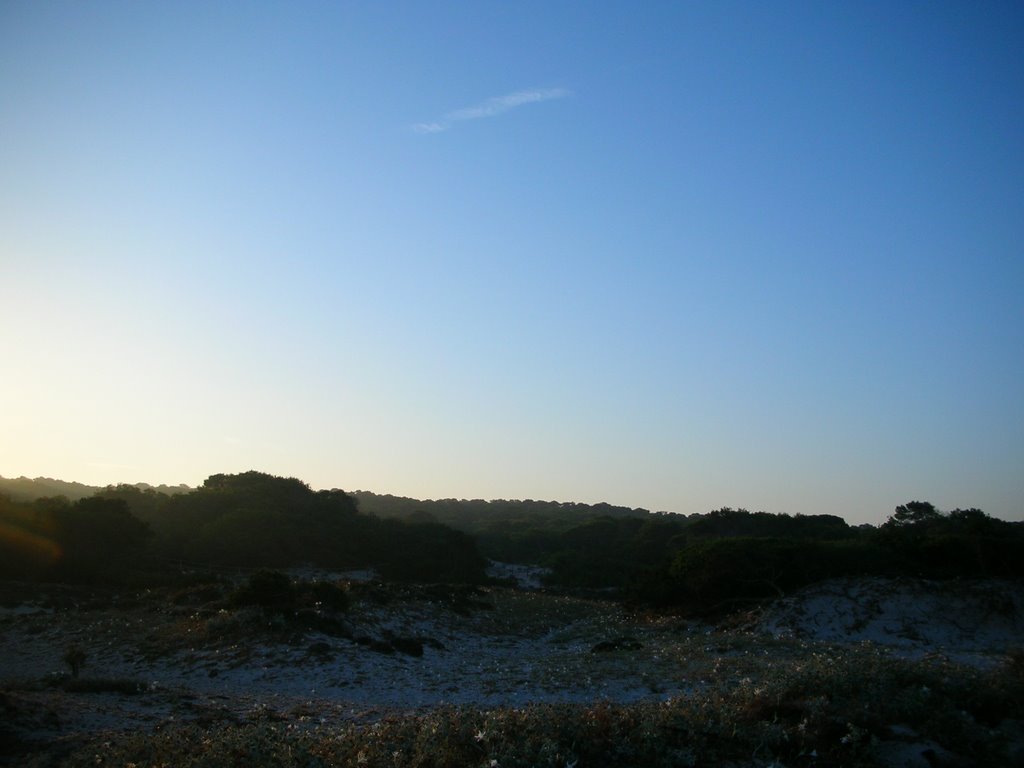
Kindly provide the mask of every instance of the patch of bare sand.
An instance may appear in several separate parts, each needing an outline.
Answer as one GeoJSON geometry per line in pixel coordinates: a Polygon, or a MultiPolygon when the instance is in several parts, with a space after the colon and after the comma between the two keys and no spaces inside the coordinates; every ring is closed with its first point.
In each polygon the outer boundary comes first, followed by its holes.
{"type": "Polygon", "coordinates": [[[778,638],[791,638],[836,643],[871,643],[887,647],[908,658],[918,658],[931,654],[939,654],[959,663],[987,666],[1004,661],[1006,652],[1021,648],[1024,643],[1024,591],[1018,583],[997,580],[933,581],[921,579],[847,578],[830,580],[811,586],[767,606],[754,625],[757,630],[778,638]]]}
{"type": "Polygon", "coordinates": [[[485,707],[520,707],[535,703],[665,700],[712,686],[753,685],[776,666],[843,644],[870,644],[912,657],[934,654],[980,666],[997,665],[1024,636],[1021,596],[1015,585],[993,582],[939,584],[914,580],[857,579],[826,582],[766,606],[746,627],[725,630],[664,616],[633,615],[612,602],[501,588],[453,596],[436,589],[353,585],[353,604],[330,633],[293,627],[254,608],[234,607],[201,589],[187,599],[159,590],[131,595],[23,586],[23,601],[6,600],[10,610],[0,617],[0,719],[21,743],[72,741],[118,730],[157,730],[183,723],[285,721],[297,728],[374,721],[391,713],[421,710],[448,703],[485,707]],[[63,653],[74,644],[86,653],[83,681],[115,681],[110,690],[68,690],[63,653]],[[129,694],[118,686],[128,680],[140,686],[129,694]]]}
{"type": "Polygon", "coordinates": [[[39,610],[13,610],[0,618],[0,685],[8,711],[17,714],[19,738],[47,741],[121,729],[157,729],[182,722],[247,721],[278,717],[300,725],[372,720],[389,712],[415,710],[446,704],[517,707],[535,703],[615,701],[628,702],[679,695],[695,684],[686,670],[694,652],[680,649],[687,641],[700,642],[705,630],[677,622],[655,622],[627,614],[616,603],[505,589],[451,595],[433,588],[352,585],[352,609],[333,618],[328,631],[296,627],[255,607],[234,607],[198,588],[199,602],[158,590],[130,596],[64,590],[58,603],[27,585],[24,604],[39,610]],[[74,645],[86,654],[81,679],[96,689],[69,691],[64,653],[74,645]],[[127,694],[116,688],[128,680],[140,689],[127,694]],[[114,690],[103,690],[103,681],[114,681],[114,690]]]}

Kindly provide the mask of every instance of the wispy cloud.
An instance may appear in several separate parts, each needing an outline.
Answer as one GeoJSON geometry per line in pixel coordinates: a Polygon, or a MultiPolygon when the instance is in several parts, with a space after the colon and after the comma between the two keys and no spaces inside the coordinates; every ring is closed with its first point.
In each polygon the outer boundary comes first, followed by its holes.
{"type": "Polygon", "coordinates": [[[528,104],[564,98],[570,92],[561,88],[523,90],[492,98],[475,105],[450,111],[438,120],[418,123],[413,126],[414,131],[425,134],[442,132],[450,128],[452,123],[463,121],[493,117],[528,104]]]}

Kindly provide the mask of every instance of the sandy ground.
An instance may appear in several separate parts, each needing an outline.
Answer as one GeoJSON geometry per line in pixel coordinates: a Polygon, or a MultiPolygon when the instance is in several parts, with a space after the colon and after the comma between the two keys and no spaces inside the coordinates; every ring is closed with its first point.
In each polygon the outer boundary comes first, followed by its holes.
{"type": "Polygon", "coordinates": [[[765,609],[754,626],[758,631],[780,638],[796,638],[837,643],[871,643],[884,646],[907,658],[918,658],[931,654],[941,654],[956,662],[984,666],[999,660],[1006,652],[1024,647],[1024,591],[1018,583],[988,581],[961,581],[939,582],[916,579],[863,578],[830,580],[807,588],[794,595],[774,602],[765,609]]]}
{"type": "Polygon", "coordinates": [[[661,700],[752,675],[784,655],[794,656],[824,644],[875,643],[907,656],[941,655],[963,664],[996,665],[1024,638],[1024,604],[1014,585],[995,583],[950,584],[871,579],[827,582],[767,606],[727,630],[676,618],[629,613],[616,603],[506,588],[446,593],[443,589],[352,584],[353,607],[339,619],[340,633],[295,629],[255,608],[230,608],[222,598],[228,587],[184,595],[161,589],[124,594],[94,590],[7,584],[0,591],[0,715],[19,740],[46,742],[129,728],[157,728],[181,722],[251,721],[265,718],[315,724],[373,720],[396,710],[407,711],[446,703],[520,707],[530,703],[661,700]],[[66,691],[67,666],[61,659],[71,645],[87,654],[80,681],[95,687],[87,692],[66,691]]]}

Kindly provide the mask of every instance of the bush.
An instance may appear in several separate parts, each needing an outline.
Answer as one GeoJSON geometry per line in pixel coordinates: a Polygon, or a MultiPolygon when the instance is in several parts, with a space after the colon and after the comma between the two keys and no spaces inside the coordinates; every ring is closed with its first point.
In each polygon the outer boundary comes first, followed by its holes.
{"type": "Polygon", "coordinates": [[[316,581],[309,583],[300,583],[297,588],[299,593],[298,602],[304,606],[316,610],[323,610],[331,612],[345,612],[350,608],[351,600],[347,588],[341,585],[329,582],[316,581]]]}
{"type": "Polygon", "coordinates": [[[924,539],[911,555],[911,562],[915,563],[924,575],[934,578],[1024,578],[1024,540],[1017,538],[963,535],[941,535],[924,539]]]}
{"type": "Polygon", "coordinates": [[[296,607],[297,594],[289,577],[280,571],[260,570],[250,576],[247,584],[233,593],[231,597],[231,602],[238,606],[256,605],[262,607],[267,613],[293,613],[296,607]]]}
{"type": "Polygon", "coordinates": [[[377,564],[379,572],[384,578],[398,581],[428,583],[457,583],[472,584],[486,581],[486,561],[480,554],[473,539],[467,534],[433,523],[408,523],[389,520],[382,523],[380,550],[381,558],[377,564]]]}
{"type": "Polygon", "coordinates": [[[230,601],[233,606],[253,606],[262,608],[264,613],[283,615],[290,620],[300,614],[341,613],[347,611],[351,603],[346,587],[326,582],[294,582],[279,570],[258,570],[250,576],[248,584],[232,593],[230,601]]]}
{"type": "Polygon", "coordinates": [[[72,645],[63,654],[62,659],[69,667],[73,678],[78,678],[81,668],[85,663],[87,656],[86,652],[78,645],[72,645]]]}
{"type": "Polygon", "coordinates": [[[897,570],[893,556],[886,548],[869,543],[845,540],[836,542],[790,539],[724,538],[697,541],[687,545],[679,552],[666,571],[651,571],[632,583],[632,597],[645,602],[678,607],[691,614],[700,615],[726,612],[764,599],[782,596],[796,589],[824,579],[842,576],[894,574],[897,570]]]}
{"type": "Polygon", "coordinates": [[[63,690],[72,693],[117,693],[125,695],[135,695],[143,693],[149,690],[148,684],[141,681],[123,678],[100,678],[78,679],[73,678],[66,680],[63,684],[63,690]]]}

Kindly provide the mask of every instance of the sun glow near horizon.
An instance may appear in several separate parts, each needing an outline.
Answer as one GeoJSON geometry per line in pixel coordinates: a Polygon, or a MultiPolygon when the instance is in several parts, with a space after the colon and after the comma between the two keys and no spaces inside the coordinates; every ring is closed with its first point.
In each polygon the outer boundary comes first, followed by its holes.
{"type": "Polygon", "coordinates": [[[662,7],[641,10],[602,3],[584,18],[569,7],[459,8],[333,7],[223,9],[195,3],[127,12],[116,4],[38,6],[25,3],[0,10],[0,165],[0,342],[2,346],[0,476],[50,476],[97,485],[132,482],[199,485],[209,474],[257,470],[298,478],[317,488],[364,489],[418,498],[528,498],[614,504],[689,513],[730,506],[881,522],[898,502],[925,497],[943,509],[974,506],[1007,520],[1024,517],[1024,355],[1024,261],[1020,257],[1024,165],[1017,147],[1024,128],[1024,66],[1017,52],[1024,14],[1012,5],[965,9],[662,7]]]}

